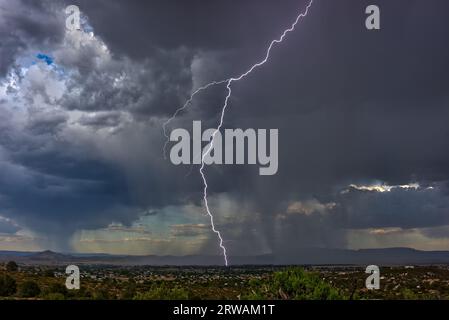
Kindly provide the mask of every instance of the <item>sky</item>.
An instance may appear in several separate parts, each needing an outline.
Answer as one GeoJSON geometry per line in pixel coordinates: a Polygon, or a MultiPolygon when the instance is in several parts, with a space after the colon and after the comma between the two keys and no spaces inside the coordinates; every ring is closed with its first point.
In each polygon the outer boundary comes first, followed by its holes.
{"type": "MultiPolygon", "coordinates": [[[[280,35],[306,7],[308,0],[246,0],[242,1],[160,0],[143,1],[96,0],[62,1],[0,0],[0,250],[45,250],[142,255],[217,255],[222,254],[202,203],[203,184],[197,166],[176,166],[163,157],[163,123],[188,99],[194,90],[212,81],[238,75],[263,58],[269,43],[280,35]],[[65,8],[74,3],[81,9],[81,31],[67,30],[65,8]]],[[[449,38],[448,1],[378,0],[315,0],[308,14],[282,44],[274,47],[268,63],[234,86],[223,128],[279,129],[279,169],[276,175],[260,176],[256,165],[208,165],[209,204],[230,256],[269,254],[291,256],[302,248],[365,248],[408,247],[426,250],[449,250],[449,38]],[[365,8],[374,3],[381,9],[381,30],[367,30],[365,8]]],[[[226,88],[219,85],[201,95],[169,125],[169,129],[192,127],[192,121],[201,121],[204,127],[216,128],[226,88]]]]}

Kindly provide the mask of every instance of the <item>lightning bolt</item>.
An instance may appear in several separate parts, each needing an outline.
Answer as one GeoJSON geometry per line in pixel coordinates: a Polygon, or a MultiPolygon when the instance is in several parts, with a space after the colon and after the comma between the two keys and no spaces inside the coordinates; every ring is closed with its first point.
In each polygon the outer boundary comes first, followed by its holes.
{"type": "Polygon", "coordinates": [[[286,28],[280,37],[272,41],[266,51],[264,59],[253,65],[245,72],[236,77],[232,77],[224,80],[212,82],[198,89],[192,93],[190,97],[183,106],[176,110],[172,117],[167,120],[163,125],[163,131],[164,135],[167,139],[163,148],[164,156],[166,159],[166,149],[169,142],[169,137],[166,131],[167,126],[171,121],[175,119],[177,115],[188,107],[192,102],[195,96],[213,86],[222,84],[226,84],[227,94],[222,109],[219,123],[212,135],[206,150],[203,154],[201,160],[201,166],[199,171],[202,178],[204,187],[203,192],[203,199],[208,217],[209,215],[212,230],[217,236],[219,240],[219,246],[223,253],[225,264],[228,267],[228,259],[227,252],[221,232],[215,227],[214,218],[209,207],[207,189],[208,191],[208,185],[205,173],[205,158],[209,155],[213,148],[216,135],[221,129],[223,125],[225,113],[232,95],[232,84],[244,79],[255,70],[268,62],[273,48],[276,44],[282,43],[288,34],[294,30],[301,19],[307,16],[314,0],[310,0],[304,11],[299,13],[295,20],[287,30],[286,28]]]}

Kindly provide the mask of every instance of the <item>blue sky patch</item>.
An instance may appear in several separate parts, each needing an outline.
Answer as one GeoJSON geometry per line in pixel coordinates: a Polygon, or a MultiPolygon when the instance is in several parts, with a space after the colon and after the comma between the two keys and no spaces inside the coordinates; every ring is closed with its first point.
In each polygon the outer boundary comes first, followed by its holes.
{"type": "Polygon", "coordinates": [[[42,53],[37,54],[36,56],[38,59],[43,61],[49,65],[53,64],[54,61],[52,57],[49,56],[42,53]]]}

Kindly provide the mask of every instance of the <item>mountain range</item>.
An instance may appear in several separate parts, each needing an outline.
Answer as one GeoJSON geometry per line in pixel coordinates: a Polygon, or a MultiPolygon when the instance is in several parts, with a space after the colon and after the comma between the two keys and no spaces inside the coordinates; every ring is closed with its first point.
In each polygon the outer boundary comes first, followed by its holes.
{"type": "MultiPolygon", "coordinates": [[[[380,265],[417,265],[440,264],[449,264],[449,251],[423,251],[407,248],[365,249],[358,250],[311,248],[305,248],[300,250],[294,255],[279,257],[272,254],[252,256],[229,256],[230,265],[367,265],[371,264],[380,265]]],[[[98,254],[59,253],[48,250],[41,252],[0,251],[0,263],[12,260],[22,264],[31,265],[65,265],[74,264],[138,266],[144,265],[161,266],[201,266],[224,265],[222,256],[204,255],[172,256],[145,255],[143,256],[98,254]]]]}

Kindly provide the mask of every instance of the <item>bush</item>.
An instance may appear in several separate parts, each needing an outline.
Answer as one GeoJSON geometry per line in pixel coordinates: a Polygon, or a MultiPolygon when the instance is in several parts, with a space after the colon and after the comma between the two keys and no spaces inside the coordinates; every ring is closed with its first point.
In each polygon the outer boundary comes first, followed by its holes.
{"type": "Polygon", "coordinates": [[[409,300],[418,300],[418,298],[419,296],[411,290],[407,288],[406,288],[401,292],[402,294],[402,299],[409,300]]]}
{"type": "Polygon", "coordinates": [[[0,296],[4,296],[2,297],[14,295],[16,293],[17,289],[16,281],[11,277],[8,275],[4,275],[0,276],[0,296]]]}
{"type": "Polygon", "coordinates": [[[26,298],[36,297],[36,296],[40,295],[41,291],[37,283],[33,281],[25,281],[20,287],[19,293],[20,291],[20,296],[26,298]]]}
{"type": "Polygon", "coordinates": [[[9,261],[6,265],[6,271],[10,272],[14,272],[18,271],[18,267],[17,263],[13,261],[9,261]]]}
{"type": "Polygon", "coordinates": [[[134,298],[136,300],[189,300],[189,294],[185,289],[176,287],[172,288],[169,288],[164,285],[160,285],[162,286],[152,288],[148,291],[144,293],[137,294],[134,298]]]}
{"type": "Polygon", "coordinates": [[[274,275],[268,280],[261,281],[257,280],[250,281],[250,285],[251,293],[243,297],[249,299],[280,299],[303,300],[340,300],[345,298],[340,292],[321,279],[317,274],[306,272],[300,268],[293,268],[283,271],[274,273],[274,275]]]}
{"type": "MultiPolygon", "coordinates": [[[[45,295],[48,296],[54,294],[61,295],[65,298],[66,296],[67,298],[68,292],[67,288],[63,285],[58,283],[52,283],[45,291],[45,295]]],[[[49,299],[52,300],[61,300],[59,299],[49,299]]]]}

